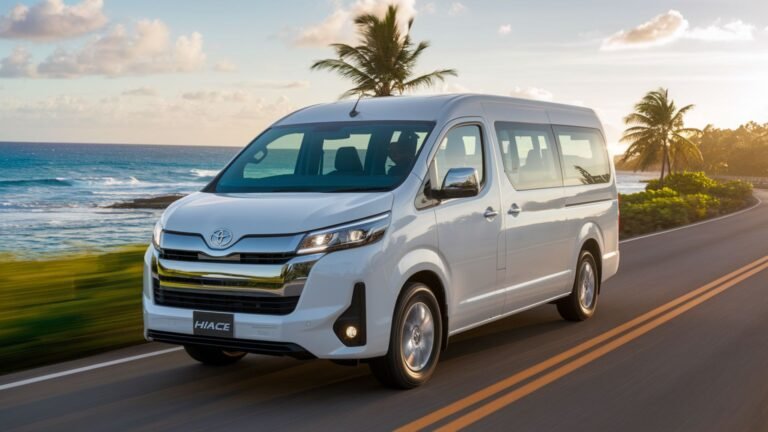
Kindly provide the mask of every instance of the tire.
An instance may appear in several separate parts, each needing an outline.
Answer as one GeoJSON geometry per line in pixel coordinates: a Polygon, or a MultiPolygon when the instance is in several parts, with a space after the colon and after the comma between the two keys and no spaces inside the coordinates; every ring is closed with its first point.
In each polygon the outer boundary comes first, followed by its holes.
{"type": "Polygon", "coordinates": [[[223,350],[218,348],[194,345],[185,345],[184,347],[188,355],[195,360],[206,365],[215,366],[223,366],[233,364],[242,359],[246,354],[245,352],[229,351],[223,350]]]}
{"type": "Polygon", "coordinates": [[[600,284],[598,269],[595,259],[589,251],[584,250],[580,253],[573,288],[571,294],[557,302],[557,309],[563,319],[576,322],[585,320],[594,315],[596,309],[600,284]]]}
{"type": "Polygon", "coordinates": [[[426,285],[419,283],[412,283],[407,285],[398,301],[393,318],[388,353],[383,357],[373,359],[368,363],[373,374],[383,385],[398,389],[412,389],[428,381],[437,366],[442,346],[442,319],[439,304],[434,294],[426,285]]]}

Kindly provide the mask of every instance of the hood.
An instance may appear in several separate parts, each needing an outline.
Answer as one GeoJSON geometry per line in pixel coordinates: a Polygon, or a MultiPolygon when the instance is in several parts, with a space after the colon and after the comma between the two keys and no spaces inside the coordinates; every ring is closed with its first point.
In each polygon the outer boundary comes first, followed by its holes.
{"type": "Polygon", "coordinates": [[[262,235],[295,234],[332,226],[383,213],[391,210],[394,196],[389,192],[353,193],[272,193],[218,194],[197,192],[182,199],[170,206],[161,219],[165,230],[187,233],[197,233],[206,238],[215,230],[224,228],[232,232],[235,241],[246,235],[262,235]]]}

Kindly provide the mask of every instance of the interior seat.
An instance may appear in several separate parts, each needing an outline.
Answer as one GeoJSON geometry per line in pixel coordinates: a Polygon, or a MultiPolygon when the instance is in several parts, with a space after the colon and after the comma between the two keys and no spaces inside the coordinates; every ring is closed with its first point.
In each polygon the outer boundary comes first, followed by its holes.
{"type": "Polygon", "coordinates": [[[346,147],[341,147],[336,151],[334,167],[336,169],[328,175],[359,175],[363,174],[363,166],[358,152],[356,148],[352,146],[344,146],[346,147]]]}

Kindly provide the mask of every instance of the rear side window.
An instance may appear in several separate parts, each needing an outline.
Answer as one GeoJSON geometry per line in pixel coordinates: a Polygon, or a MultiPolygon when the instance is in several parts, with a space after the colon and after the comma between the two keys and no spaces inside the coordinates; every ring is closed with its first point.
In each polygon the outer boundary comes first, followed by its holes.
{"type": "Polygon", "coordinates": [[[556,151],[556,147],[550,126],[546,125],[527,124],[503,122],[497,122],[495,125],[497,136],[501,151],[505,173],[516,190],[538,189],[562,186],[561,172],[556,151]]]}
{"type": "Polygon", "coordinates": [[[602,134],[598,130],[587,128],[559,126],[553,126],[559,142],[562,157],[564,182],[565,186],[608,183],[611,177],[609,160],[602,134]]]}

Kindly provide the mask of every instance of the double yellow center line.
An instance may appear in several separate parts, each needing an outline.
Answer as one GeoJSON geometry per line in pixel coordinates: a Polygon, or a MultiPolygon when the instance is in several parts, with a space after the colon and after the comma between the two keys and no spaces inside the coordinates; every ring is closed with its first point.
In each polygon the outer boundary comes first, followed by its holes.
{"type": "Polygon", "coordinates": [[[480,405],[438,428],[439,431],[457,430],[468,426],[587,364],[620,347],[756,274],[768,268],[768,255],[757,260],[714,281],[694,290],[629,321],[559,354],[504,379],[397,429],[397,431],[417,431],[431,426],[480,403],[480,405]],[[536,378],[517,388],[492,399],[491,398],[532,377],[536,378]]]}

